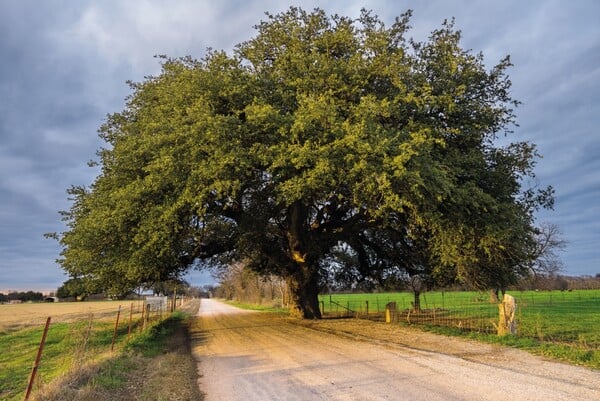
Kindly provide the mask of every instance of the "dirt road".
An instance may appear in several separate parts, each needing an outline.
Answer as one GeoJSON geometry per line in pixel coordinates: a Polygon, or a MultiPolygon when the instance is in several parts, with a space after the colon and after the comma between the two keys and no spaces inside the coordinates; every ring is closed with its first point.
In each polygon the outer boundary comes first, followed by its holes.
{"type": "MultiPolygon", "coordinates": [[[[203,300],[199,311],[194,340],[194,353],[199,362],[200,388],[206,395],[206,401],[329,400],[406,400],[417,401],[454,400],[600,400],[600,372],[543,360],[515,350],[500,351],[492,346],[431,335],[422,342],[436,343],[442,347],[447,343],[448,352],[434,352],[377,339],[369,340],[367,335],[353,334],[352,328],[334,327],[329,323],[298,324],[266,314],[241,310],[213,300],[203,300]],[[523,359],[513,363],[514,357],[523,359]]],[[[378,327],[389,333],[390,325],[363,322],[371,332],[379,331],[378,327]]]]}

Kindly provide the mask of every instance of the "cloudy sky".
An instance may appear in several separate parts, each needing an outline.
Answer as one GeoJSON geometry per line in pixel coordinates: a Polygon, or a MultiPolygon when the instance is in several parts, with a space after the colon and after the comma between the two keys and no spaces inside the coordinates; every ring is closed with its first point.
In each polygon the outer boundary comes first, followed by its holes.
{"type": "MultiPolygon", "coordinates": [[[[231,51],[234,45],[255,35],[253,26],[263,19],[265,11],[276,13],[296,4],[307,10],[319,7],[329,13],[357,17],[362,7],[370,9],[388,23],[409,8],[414,11],[410,36],[422,40],[446,18],[456,17],[456,26],[463,31],[463,47],[482,52],[489,67],[509,53],[515,66],[508,72],[513,82],[513,96],[524,103],[517,111],[519,125],[511,139],[533,141],[543,156],[536,168],[539,186],[554,185],[557,194],[555,210],[539,215],[539,220],[557,224],[569,246],[561,255],[568,275],[583,275],[600,273],[600,38],[600,4],[597,0],[481,1],[460,0],[300,1],[289,3],[282,1],[222,0],[124,0],[120,1],[0,0],[0,202],[0,292],[10,290],[53,290],[67,279],[54,261],[60,252],[57,242],[43,238],[43,233],[64,231],[58,211],[70,208],[65,190],[72,185],[89,185],[99,171],[86,166],[102,143],[96,132],[107,114],[122,110],[129,91],[126,80],[140,81],[146,76],[159,73],[159,65],[154,55],[202,57],[207,47],[231,51]]],[[[195,286],[207,282],[206,276],[196,273],[189,278],[195,286]]]]}

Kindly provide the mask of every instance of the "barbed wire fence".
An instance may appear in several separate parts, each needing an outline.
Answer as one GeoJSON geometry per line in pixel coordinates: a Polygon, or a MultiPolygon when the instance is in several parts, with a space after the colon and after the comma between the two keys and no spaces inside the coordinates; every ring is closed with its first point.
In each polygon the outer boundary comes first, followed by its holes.
{"type": "MultiPolygon", "coordinates": [[[[424,293],[420,295],[420,308],[415,310],[413,294],[408,293],[388,294],[360,299],[360,295],[353,295],[346,298],[342,294],[321,298],[321,308],[324,316],[336,318],[353,317],[381,321],[400,324],[450,328],[464,331],[488,334],[498,333],[499,315],[499,304],[491,301],[487,293],[437,292],[432,294],[424,293]]],[[[585,341],[573,326],[574,320],[585,326],[584,320],[588,319],[590,325],[597,325],[595,318],[600,312],[600,290],[580,290],[576,291],[518,291],[510,292],[516,301],[516,336],[543,341],[563,342],[585,341]],[[565,315],[571,323],[570,327],[565,327],[565,315]]],[[[590,340],[596,344],[600,343],[600,334],[590,340]]]]}
{"type": "Polygon", "coordinates": [[[60,327],[56,334],[53,333],[52,315],[47,318],[28,380],[23,400],[27,401],[46,384],[44,376],[44,353],[49,337],[54,343],[61,342],[66,344],[60,348],[71,351],[62,355],[61,366],[68,366],[67,372],[75,373],[87,363],[101,359],[102,355],[111,354],[123,349],[135,336],[146,331],[169,316],[171,312],[183,306],[190,298],[184,297],[168,297],[148,297],[144,300],[120,303],[114,311],[90,312],[87,318],[68,323],[57,323],[55,327],[60,327]],[[64,325],[69,326],[64,331],[64,325]]]}

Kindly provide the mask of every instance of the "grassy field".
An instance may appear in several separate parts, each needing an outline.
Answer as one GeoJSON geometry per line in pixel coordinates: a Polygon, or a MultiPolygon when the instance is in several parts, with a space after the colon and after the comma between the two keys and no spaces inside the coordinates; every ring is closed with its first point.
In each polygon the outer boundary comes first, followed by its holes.
{"type": "Polygon", "coordinates": [[[347,294],[324,295],[320,297],[325,314],[330,316],[354,314],[366,317],[381,318],[387,302],[396,302],[398,311],[397,320],[399,324],[420,324],[429,329],[447,334],[467,335],[486,341],[497,342],[528,349],[534,352],[580,364],[600,368],[600,290],[582,290],[570,292],[550,291],[539,291],[509,292],[517,300],[517,312],[518,332],[516,337],[498,338],[494,333],[498,318],[498,306],[489,302],[489,294],[474,292],[429,292],[421,294],[421,313],[412,312],[413,293],[347,294]]]}
{"type": "Polygon", "coordinates": [[[111,356],[111,347],[118,308],[122,306],[116,338],[115,351],[123,350],[128,340],[130,311],[133,310],[132,319],[133,334],[140,332],[141,302],[134,302],[131,310],[132,301],[119,302],[92,302],[0,305],[0,400],[22,400],[25,392],[41,338],[46,318],[50,316],[52,321],[47,337],[41,365],[38,371],[36,388],[75,370],[82,369],[86,364],[98,362],[111,356]]]}
{"type": "Polygon", "coordinates": [[[120,304],[124,308],[129,308],[131,303],[133,302],[135,312],[139,313],[144,301],[97,301],[99,302],[75,302],[53,303],[36,303],[10,304],[0,305],[0,334],[6,333],[15,330],[30,327],[39,327],[44,325],[47,317],[51,317],[53,323],[73,322],[88,318],[90,314],[94,315],[96,319],[106,318],[110,319],[114,317],[120,304]]]}

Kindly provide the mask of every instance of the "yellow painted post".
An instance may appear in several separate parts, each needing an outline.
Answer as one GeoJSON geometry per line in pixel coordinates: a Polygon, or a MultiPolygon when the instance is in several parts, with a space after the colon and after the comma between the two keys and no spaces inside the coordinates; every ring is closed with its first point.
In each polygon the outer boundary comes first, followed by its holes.
{"type": "Polygon", "coordinates": [[[392,323],[394,319],[394,317],[396,310],[396,302],[389,302],[386,304],[385,311],[386,319],[386,323],[392,323]]]}

